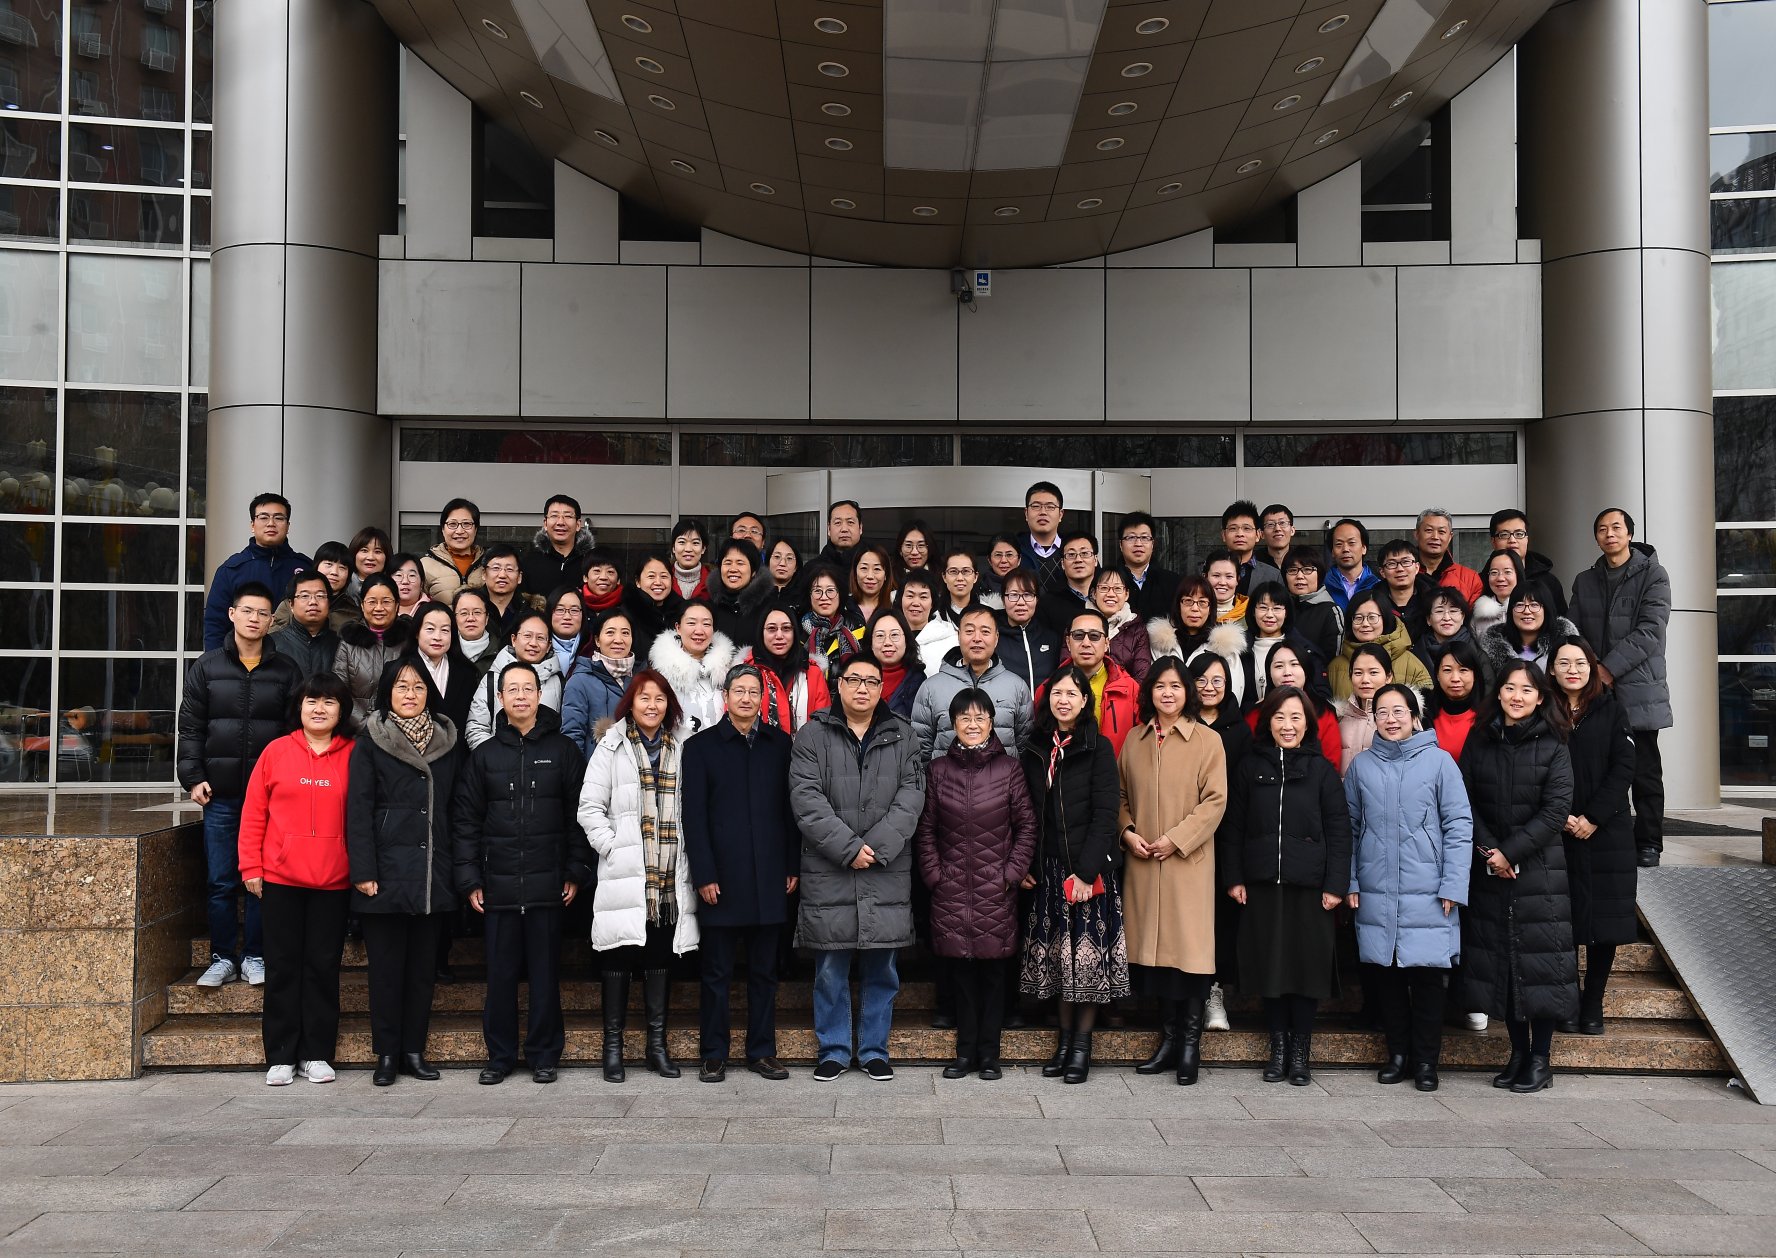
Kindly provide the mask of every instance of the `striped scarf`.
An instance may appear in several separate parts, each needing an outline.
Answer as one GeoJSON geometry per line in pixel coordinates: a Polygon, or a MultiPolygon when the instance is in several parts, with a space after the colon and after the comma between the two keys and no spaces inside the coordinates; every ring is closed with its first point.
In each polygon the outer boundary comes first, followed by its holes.
{"type": "Polygon", "coordinates": [[[646,881],[647,921],[658,928],[673,925],[677,921],[676,870],[679,851],[678,807],[678,743],[668,731],[660,731],[657,764],[650,760],[649,750],[633,723],[625,722],[625,734],[637,768],[641,789],[641,827],[646,881]]]}
{"type": "Polygon", "coordinates": [[[1053,787],[1058,767],[1064,757],[1066,749],[1071,741],[1071,734],[1064,734],[1058,729],[1054,732],[1048,764],[1047,781],[1049,788],[1053,787]]]}

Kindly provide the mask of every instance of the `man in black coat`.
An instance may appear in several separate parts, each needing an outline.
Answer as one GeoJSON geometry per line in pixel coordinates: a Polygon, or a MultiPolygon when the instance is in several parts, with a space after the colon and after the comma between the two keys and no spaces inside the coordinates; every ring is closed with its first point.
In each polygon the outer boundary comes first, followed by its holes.
{"type": "Polygon", "coordinates": [[[1153,516],[1147,512],[1137,511],[1123,516],[1118,527],[1118,542],[1122,563],[1133,585],[1130,602],[1142,621],[1170,616],[1175,602],[1181,575],[1153,563],[1158,528],[1153,516]]]}
{"type": "Polygon", "coordinates": [[[291,606],[291,622],[269,636],[270,646],[276,653],[289,659],[296,667],[301,681],[321,672],[332,672],[339,644],[338,634],[330,627],[332,591],[327,577],[316,569],[296,574],[289,583],[288,596],[291,606]]]}
{"type": "Polygon", "coordinates": [[[721,1082],[730,1046],[730,986],[740,945],[745,944],[748,968],[747,1067],[753,1072],[773,1081],[789,1077],[776,1058],[775,1008],[782,929],[788,918],[788,901],[798,882],[800,836],[791,814],[788,785],[792,741],[786,733],[759,720],[764,691],[758,668],[745,664],[732,667],[725,680],[726,715],[716,724],[687,741],[683,754],[681,817],[692,878],[702,902],[698,912],[701,969],[700,1032],[701,1081],[721,1082]]]}
{"type": "Polygon", "coordinates": [[[295,663],[265,647],[273,612],[273,595],[263,584],[248,582],[236,586],[227,616],[233,630],[220,646],[197,657],[186,675],[178,717],[178,780],[193,801],[203,806],[203,826],[208,875],[208,911],[212,956],[208,967],[198,981],[199,986],[218,987],[240,976],[256,987],[264,982],[263,947],[259,898],[246,897],[244,949],[237,967],[237,904],[242,888],[238,863],[238,843],[242,806],[252,769],[263,749],[285,732],[290,691],[300,680],[295,663]]]}
{"type": "Polygon", "coordinates": [[[495,718],[494,735],[472,751],[453,800],[457,887],[474,910],[484,915],[487,981],[484,1026],[489,1065],[479,1075],[480,1084],[499,1084],[515,1067],[518,1054],[517,989],[520,975],[529,975],[528,1024],[522,1051],[537,1083],[554,1083],[566,1040],[559,987],[562,914],[592,877],[589,844],[576,816],[586,764],[577,746],[559,731],[558,715],[541,705],[540,681],[533,666],[520,661],[506,666],[498,679],[501,714],[495,718]]]}
{"type": "Polygon", "coordinates": [[[1507,508],[1494,513],[1489,521],[1489,533],[1493,550],[1511,550],[1518,554],[1525,570],[1525,581],[1539,596],[1539,600],[1546,609],[1550,624],[1556,618],[1568,616],[1568,607],[1564,589],[1548,557],[1532,550],[1529,522],[1525,511],[1515,508],[1507,508]]]}
{"type": "Polygon", "coordinates": [[[558,588],[564,586],[579,587],[586,560],[596,542],[589,526],[584,520],[577,500],[565,494],[554,494],[546,501],[542,525],[521,560],[524,591],[541,600],[558,588]]]}

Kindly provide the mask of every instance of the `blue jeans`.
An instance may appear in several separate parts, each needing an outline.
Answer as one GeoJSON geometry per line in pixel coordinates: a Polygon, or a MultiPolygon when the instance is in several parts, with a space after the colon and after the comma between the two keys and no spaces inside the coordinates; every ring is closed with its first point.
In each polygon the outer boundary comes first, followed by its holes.
{"type": "Polygon", "coordinates": [[[899,987],[895,949],[851,949],[816,952],[813,1011],[818,1047],[818,1062],[836,1061],[848,1067],[854,1055],[858,1063],[888,1058],[888,1043],[894,1003],[899,987]],[[862,1008],[857,1023],[854,1053],[852,1031],[852,1007],[849,978],[853,957],[860,971],[862,1008]]]}
{"type": "MultiPolygon", "coordinates": [[[[203,810],[203,829],[208,871],[207,898],[212,955],[237,962],[237,906],[243,890],[239,869],[238,837],[242,807],[242,800],[221,800],[213,797],[203,810]]],[[[244,956],[263,957],[260,899],[246,895],[244,956]]]]}

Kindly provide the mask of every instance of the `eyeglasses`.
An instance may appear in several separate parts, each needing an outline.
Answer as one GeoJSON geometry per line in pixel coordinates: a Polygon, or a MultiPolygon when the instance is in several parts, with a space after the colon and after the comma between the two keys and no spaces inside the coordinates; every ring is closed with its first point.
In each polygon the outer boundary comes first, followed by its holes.
{"type": "Polygon", "coordinates": [[[304,602],[317,601],[326,601],[327,595],[321,591],[300,591],[294,595],[294,601],[304,602]]]}
{"type": "Polygon", "coordinates": [[[1061,510],[1060,503],[1050,500],[1033,500],[1027,503],[1027,510],[1043,513],[1057,512],[1061,510]]]}
{"type": "Polygon", "coordinates": [[[1351,618],[1351,624],[1383,624],[1383,617],[1378,613],[1360,613],[1351,618]]]}
{"type": "Polygon", "coordinates": [[[971,577],[976,575],[974,567],[949,567],[944,570],[945,577],[971,577]]]}
{"type": "Polygon", "coordinates": [[[883,684],[882,679],[878,677],[845,675],[838,679],[841,685],[845,685],[854,689],[868,690],[880,688],[883,684]]]}
{"type": "Polygon", "coordinates": [[[1087,560],[1095,558],[1095,552],[1088,549],[1076,549],[1063,552],[1063,559],[1068,560],[1087,560]]]}
{"type": "Polygon", "coordinates": [[[1034,593],[1022,591],[1008,591],[1004,593],[1003,597],[1006,602],[1026,602],[1035,601],[1037,597],[1034,593]]]}
{"type": "Polygon", "coordinates": [[[728,693],[730,700],[756,700],[762,697],[762,691],[756,687],[740,687],[736,686],[729,689],[728,693]]]}
{"type": "Polygon", "coordinates": [[[1104,641],[1108,635],[1101,631],[1095,630],[1070,630],[1067,635],[1070,641],[1096,643],[1104,641]]]}
{"type": "Polygon", "coordinates": [[[290,517],[286,513],[258,512],[252,516],[254,522],[286,523],[290,517]]]}
{"type": "Polygon", "coordinates": [[[1419,566],[1418,560],[1411,558],[1398,558],[1384,562],[1382,566],[1387,570],[1402,571],[1411,569],[1419,566]]]}
{"type": "Polygon", "coordinates": [[[516,576],[518,572],[518,567],[511,565],[488,565],[485,570],[489,576],[516,576]]]}
{"type": "Polygon", "coordinates": [[[446,521],[442,526],[445,531],[465,531],[474,529],[476,527],[473,521],[446,521]]]}
{"type": "Polygon", "coordinates": [[[1221,676],[1205,675],[1197,679],[1196,685],[1199,690],[1220,690],[1225,688],[1226,682],[1221,676]]]}
{"type": "Polygon", "coordinates": [[[1137,543],[1150,542],[1154,540],[1153,534],[1145,532],[1132,532],[1122,534],[1120,539],[1124,542],[1133,542],[1137,543]]]}
{"type": "Polygon", "coordinates": [[[1491,533],[1492,539],[1500,541],[1526,541],[1529,535],[1526,529],[1501,529],[1491,533]]]}
{"type": "Polygon", "coordinates": [[[1201,609],[1209,607],[1209,600],[1199,597],[1190,597],[1180,600],[1180,607],[1187,607],[1201,609]]]}

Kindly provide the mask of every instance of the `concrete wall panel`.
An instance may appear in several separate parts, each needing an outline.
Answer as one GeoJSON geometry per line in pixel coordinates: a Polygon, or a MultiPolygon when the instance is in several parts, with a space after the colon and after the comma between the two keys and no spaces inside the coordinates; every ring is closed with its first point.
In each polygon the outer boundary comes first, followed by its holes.
{"type": "Polygon", "coordinates": [[[739,418],[806,420],[809,412],[809,268],[721,268],[671,267],[668,274],[668,414],[673,418],[739,418]]]}
{"type": "Polygon", "coordinates": [[[520,264],[415,260],[380,262],[379,338],[383,347],[379,359],[377,409],[383,413],[451,415],[514,415],[520,412],[519,363],[520,264]]]}
{"type": "Polygon", "coordinates": [[[1106,270],[1041,269],[995,272],[993,296],[977,302],[978,311],[963,314],[959,322],[959,411],[963,420],[1043,419],[1062,420],[1103,420],[1105,413],[1104,380],[1105,353],[1104,332],[1106,270]]]}
{"type": "Polygon", "coordinates": [[[1394,270],[1384,268],[1295,269],[1259,269],[1252,273],[1253,419],[1306,420],[1310,419],[1386,421],[1396,418],[1394,270]]]}
{"type": "Polygon", "coordinates": [[[971,318],[950,291],[949,272],[866,268],[815,268],[812,278],[810,413],[815,420],[953,420],[957,414],[957,320],[971,318]]]}
{"type": "Polygon", "coordinates": [[[666,405],[666,268],[529,264],[522,268],[521,413],[536,416],[661,416],[666,405]]]}
{"type": "Polygon", "coordinates": [[[1541,288],[1536,268],[1515,266],[1407,267],[1398,271],[1399,410],[1401,419],[1529,419],[1541,414],[1541,288]]]}
{"type": "Polygon", "coordinates": [[[1106,368],[1106,415],[1111,420],[1199,420],[1224,423],[1248,420],[1251,411],[1250,344],[1251,273],[1242,269],[1116,269],[1108,272],[1105,320],[1106,368]]]}

